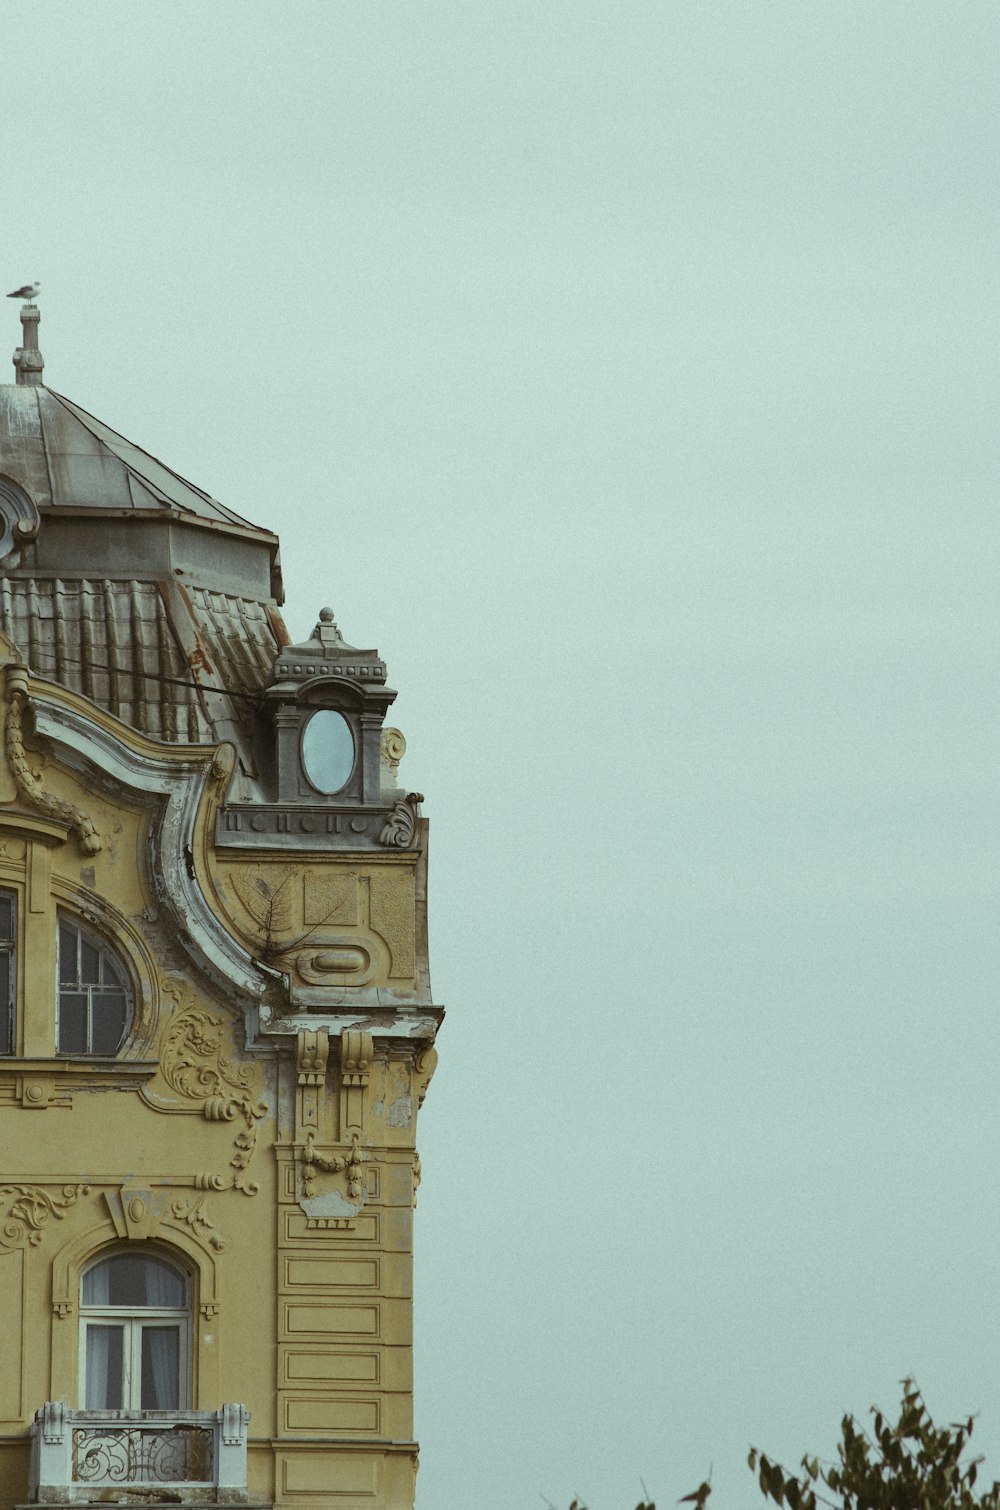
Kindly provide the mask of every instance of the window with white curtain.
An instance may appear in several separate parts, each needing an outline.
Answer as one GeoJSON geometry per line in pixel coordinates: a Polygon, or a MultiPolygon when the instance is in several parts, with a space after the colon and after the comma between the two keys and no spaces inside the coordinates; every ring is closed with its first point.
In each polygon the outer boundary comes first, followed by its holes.
{"type": "Polygon", "coordinates": [[[147,1249],[115,1253],[87,1269],[82,1276],[80,1304],[81,1336],[81,1395],[86,1409],[163,1410],[188,1408],[190,1396],[190,1345],[191,1325],[190,1278],[182,1269],[147,1249]]]}

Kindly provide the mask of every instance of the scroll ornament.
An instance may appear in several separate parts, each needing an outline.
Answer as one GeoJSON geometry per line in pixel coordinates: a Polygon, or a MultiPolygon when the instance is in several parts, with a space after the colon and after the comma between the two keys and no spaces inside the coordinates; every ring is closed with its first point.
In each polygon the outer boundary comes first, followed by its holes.
{"type": "Polygon", "coordinates": [[[380,752],[383,762],[387,765],[394,777],[406,749],[406,741],[401,731],[393,727],[385,727],[382,732],[380,740],[380,752]]]}
{"type": "Polygon", "coordinates": [[[379,843],[386,847],[410,848],[414,844],[420,803],[425,799],[420,793],[410,793],[395,803],[392,813],[379,833],[379,843]]]}
{"type": "Polygon", "coordinates": [[[226,1250],[228,1243],[217,1231],[206,1210],[204,1197],[197,1197],[190,1200],[175,1197],[170,1204],[170,1214],[173,1221],[187,1225],[197,1238],[215,1252],[220,1253],[226,1250]]]}
{"type": "Polygon", "coordinates": [[[414,1086],[417,1096],[418,1107],[422,1106],[432,1077],[438,1062],[438,1054],[434,1046],[429,1046],[420,1053],[415,1061],[414,1072],[414,1086]]]}
{"type": "Polygon", "coordinates": [[[190,1006],[168,1021],[161,1049],[160,1074],[176,1095],[200,1104],[201,1114],[209,1121],[237,1122],[243,1124],[235,1138],[235,1153],[229,1164],[233,1174],[198,1174],[195,1180],[196,1188],[213,1190],[238,1189],[248,1196],[257,1195],[259,1186],[248,1178],[248,1169],[256,1146],[259,1121],[268,1108],[261,1100],[261,1071],[256,1064],[235,1064],[225,1053],[227,1031],[225,1022],[202,1009],[190,1006]]]}
{"type": "Polygon", "coordinates": [[[49,817],[67,823],[76,835],[84,853],[90,855],[98,854],[104,846],[93,821],[82,809],[67,801],[45,792],[29,766],[23,742],[23,710],[28,705],[27,676],[23,668],[11,668],[6,675],[9,699],[5,728],[5,751],[19,797],[31,807],[49,817]]]}
{"type": "Polygon", "coordinates": [[[65,1184],[55,1193],[30,1185],[11,1184],[0,1186],[0,1245],[11,1250],[25,1245],[36,1246],[41,1243],[45,1227],[50,1218],[61,1220],[67,1210],[74,1206],[80,1197],[89,1193],[90,1186],[83,1184],[65,1184]]]}

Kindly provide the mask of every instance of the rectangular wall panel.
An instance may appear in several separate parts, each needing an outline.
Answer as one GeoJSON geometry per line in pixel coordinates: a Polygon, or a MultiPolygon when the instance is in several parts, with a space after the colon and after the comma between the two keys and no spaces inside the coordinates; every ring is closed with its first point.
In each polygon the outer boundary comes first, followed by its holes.
{"type": "Polygon", "coordinates": [[[332,1398],[304,1395],[283,1396],[282,1409],[285,1430],[290,1433],[377,1433],[379,1426],[379,1401],[372,1399],[332,1398]]]}
{"type": "Polygon", "coordinates": [[[296,1205],[282,1210],[285,1243],[306,1242],[313,1244],[327,1241],[338,1246],[359,1242],[370,1243],[379,1241],[379,1211],[363,1210],[353,1219],[354,1227],[341,1229],[320,1229],[308,1227],[306,1214],[296,1205]]]}
{"type": "Polygon", "coordinates": [[[284,1257],[284,1287],[288,1289],[305,1288],[318,1290],[327,1287],[376,1288],[379,1280],[379,1268],[377,1260],[309,1256],[309,1257],[284,1257]]]}
{"type": "Polygon", "coordinates": [[[315,1301],[309,1303],[285,1300],[283,1304],[284,1330],[290,1339],[307,1334],[323,1336],[348,1335],[377,1336],[379,1331],[379,1306],[355,1306],[333,1302],[315,1301]]]}
{"type": "Polygon", "coordinates": [[[346,1453],[334,1450],[320,1453],[284,1453],[280,1455],[278,1480],[282,1497],[343,1497],[353,1495],[359,1497],[375,1496],[379,1459],[362,1453],[346,1453]]]}
{"type": "Polygon", "coordinates": [[[378,1385],[380,1377],[380,1357],[377,1351],[360,1352],[336,1351],[327,1348],[310,1350],[287,1347],[284,1352],[283,1377],[285,1384],[292,1386],[315,1386],[319,1384],[362,1383],[378,1385]]]}
{"type": "Polygon", "coordinates": [[[0,1420],[20,1422],[22,1415],[22,1378],[23,1362],[22,1343],[23,1275],[24,1253],[19,1249],[0,1256],[0,1315],[3,1319],[0,1352],[0,1420]]]}

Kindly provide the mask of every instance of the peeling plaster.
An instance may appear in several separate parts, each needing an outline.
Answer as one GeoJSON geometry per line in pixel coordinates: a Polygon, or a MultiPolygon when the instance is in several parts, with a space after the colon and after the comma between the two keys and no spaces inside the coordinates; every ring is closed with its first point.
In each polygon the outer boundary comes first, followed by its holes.
{"type": "Polygon", "coordinates": [[[300,1198],[299,1205],[309,1218],[354,1218],[362,1208],[364,1202],[357,1204],[347,1201],[341,1193],[335,1190],[324,1194],[307,1198],[300,1198]]]}
{"type": "Polygon", "coordinates": [[[389,1105],[387,1117],[387,1125],[391,1127],[409,1127],[412,1123],[413,1110],[412,1099],[408,1094],[399,1097],[389,1105]]]}

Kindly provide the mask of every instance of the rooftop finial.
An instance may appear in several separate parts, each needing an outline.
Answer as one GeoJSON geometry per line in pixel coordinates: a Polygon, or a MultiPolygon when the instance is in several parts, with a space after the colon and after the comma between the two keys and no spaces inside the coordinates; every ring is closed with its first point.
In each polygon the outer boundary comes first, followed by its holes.
{"type": "MultiPolygon", "coordinates": [[[[17,385],[41,386],[44,361],[38,345],[38,327],[40,320],[40,312],[36,304],[28,302],[22,305],[20,316],[23,331],[22,346],[16,349],[13,359],[17,385]]],[[[41,286],[36,283],[15,291],[7,297],[23,297],[32,301],[41,286]]]]}
{"type": "Polygon", "coordinates": [[[332,608],[326,607],[319,611],[319,621],[313,631],[311,638],[319,640],[324,644],[344,644],[343,638],[336,623],[332,608]]]}

